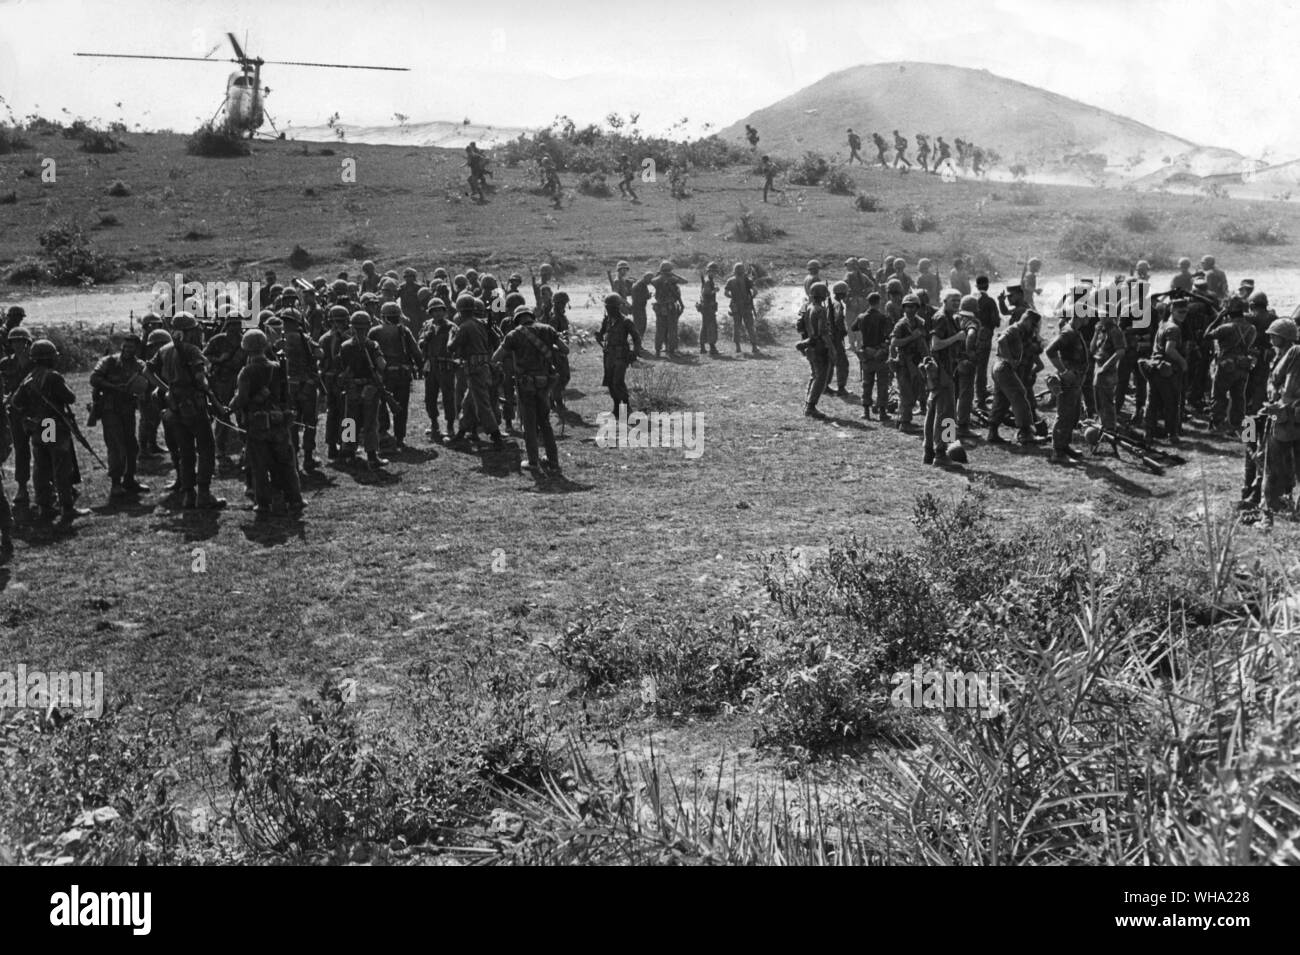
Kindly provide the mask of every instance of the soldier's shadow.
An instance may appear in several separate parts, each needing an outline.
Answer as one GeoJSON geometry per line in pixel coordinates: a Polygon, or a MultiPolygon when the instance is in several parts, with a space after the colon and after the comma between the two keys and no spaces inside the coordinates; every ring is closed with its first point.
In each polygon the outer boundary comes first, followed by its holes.
{"type": "Polygon", "coordinates": [[[562,475],[544,474],[534,474],[534,486],[530,488],[524,493],[557,494],[564,494],[585,492],[593,490],[595,485],[575,482],[562,475]]]}
{"type": "Polygon", "coordinates": [[[390,460],[404,463],[421,464],[435,460],[440,456],[438,451],[432,448],[419,448],[408,445],[400,451],[392,451],[387,454],[390,460]]]}
{"type": "Polygon", "coordinates": [[[76,524],[63,524],[57,519],[50,521],[38,521],[33,518],[34,510],[14,507],[13,512],[15,521],[12,533],[15,539],[25,541],[30,548],[38,548],[47,546],[76,537],[76,524]],[[26,518],[20,521],[20,517],[26,518]]]}
{"type": "Polygon", "coordinates": [[[752,360],[770,361],[777,360],[777,356],[761,350],[757,354],[751,353],[743,357],[746,357],[752,360]]]}
{"type": "Polygon", "coordinates": [[[521,473],[522,452],[519,444],[513,440],[508,440],[502,449],[484,448],[480,453],[480,472],[488,476],[500,478],[521,473]]]}
{"type": "Polygon", "coordinates": [[[1218,444],[1203,440],[1190,440],[1184,436],[1179,447],[1173,450],[1176,454],[1186,450],[1194,451],[1218,457],[1240,458],[1243,453],[1243,445],[1236,445],[1218,444]]]}
{"type": "Polygon", "coordinates": [[[178,534],[188,542],[213,539],[218,534],[220,526],[220,516],[225,509],[184,510],[177,500],[164,500],[157,505],[154,511],[155,516],[161,512],[163,519],[153,525],[153,530],[178,534]]]}
{"type": "Polygon", "coordinates": [[[981,480],[998,489],[1036,490],[1037,486],[1011,476],[992,471],[964,468],[960,471],[972,481],[981,480]]]}
{"type": "Polygon", "coordinates": [[[299,517],[278,516],[265,521],[251,520],[240,525],[240,530],[248,541],[267,547],[281,546],[293,538],[305,542],[305,522],[299,517]]]}
{"type": "Polygon", "coordinates": [[[134,518],[146,516],[153,514],[157,506],[156,502],[149,502],[143,501],[138,498],[129,498],[117,501],[109,501],[101,505],[90,508],[93,513],[100,516],[108,516],[119,514],[134,518]]]}
{"type": "Polygon", "coordinates": [[[1143,498],[1150,498],[1154,496],[1151,489],[1128,478],[1119,473],[1112,467],[1105,466],[1086,459],[1065,467],[1076,469],[1081,468],[1087,477],[1092,480],[1101,479],[1112,485],[1122,493],[1132,497],[1143,498]]]}

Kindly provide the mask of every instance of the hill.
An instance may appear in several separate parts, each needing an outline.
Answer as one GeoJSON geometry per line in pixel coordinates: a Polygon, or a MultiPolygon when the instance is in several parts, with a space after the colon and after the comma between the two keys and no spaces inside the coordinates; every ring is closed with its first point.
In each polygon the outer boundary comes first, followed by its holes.
{"type": "Polygon", "coordinates": [[[998,151],[1003,169],[1019,162],[1027,166],[1032,178],[1086,177],[1086,167],[1068,157],[1106,156],[1105,175],[1129,180],[1152,175],[1167,167],[1201,176],[1240,171],[1246,158],[1231,150],[1202,146],[1127,118],[1051,92],[981,70],[938,64],[899,62],[859,66],[834,73],[786,98],[755,112],[722,131],[722,136],[743,142],[746,123],[758,128],[761,148],[786,156],[808,150],[847,156],[846,131],[851,126],[863,137],[867,156],[874,156],[869,135],[877,131],[892,145],[891,131],[897,127],[914,148],[917,131],[951,140],[961,138],[998,151]]]}

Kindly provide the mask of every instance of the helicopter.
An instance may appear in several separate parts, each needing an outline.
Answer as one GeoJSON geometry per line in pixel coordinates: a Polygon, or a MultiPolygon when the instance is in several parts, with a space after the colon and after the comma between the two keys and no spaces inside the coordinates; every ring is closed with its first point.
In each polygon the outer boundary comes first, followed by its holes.
{"type": "MultiPolygon", "coordinates": [[[[266,120],[271,120],[271,127],[276,127],[264,107],[264,98],[271,93],[270,87],[262,87],[260,72],[263,65],[278,65],[394,71],[410,71],[403,67],[357,65],[293,61],[266,61],[261,58],[246,55],[233,33],[226,33],[235,54],[229,61],[239,64],[239,70],[230,74],[227,80],[225,96],[209,125],[215,123],[218,116],[224,114],[220,127],[231,134],[252,138],[266,120]]],[[[74,55],[90,57],[219,62],[208,57],[193,57],[79,52],[74,55]]]]}

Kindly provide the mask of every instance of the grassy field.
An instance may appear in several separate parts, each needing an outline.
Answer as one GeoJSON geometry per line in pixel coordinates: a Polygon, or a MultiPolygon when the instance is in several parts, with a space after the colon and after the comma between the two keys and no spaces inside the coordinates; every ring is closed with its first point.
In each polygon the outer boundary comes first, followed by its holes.
{"type": "MultiPolygon", "coordinates": [[[[920,439],[861,418],[859,398],[823,400],[831,422],[801,416],[807,366],[788,337],[756,357],[727,355],[723,357],[649,361],[631,379],[667,375],[680,408],[704,417],[704,454],[691,460],[681,450],[601,448],[594,442],[596,414],[610,407],[600,382],[600,351],[589,347],[574,354],[570,419],[559,442],[565,478],[538,482],[521,469],[522,438],[504,452],[450,451],[420,437],[427,423],[419,399],[412,400],[411,447],[381,476],[329,468],[305,483],[308,508],[301,522],[255,523],[238,479],[223,476],[213,488],[232,503],[221,513],[185,513],[158,503],[170,471],[141,475],[156,489],[136,506],[106,506],[107,479],[84,458],[83,503],[96,511],[67,529],[21,525],[14,560],[0,570],[1,668],[104,670],[108,696],[136,721],[151,713],[174,729],[153,755],[167,765],[183,763],[170,795],[184,805],[228,804],[230,792],[194,769],[195,761],[230,759],[232,718],[257,728],[295,719],[299,700],[353,679],[368,722],[389,733],[439,734],[439,714],[501,680],[514,681],[506,697],[530,713],[520,724],[557,740],[572,735],[602,768],[611,740],[648,753],[649,742],[679,768],[773,784],[790,771],[789,751],[753,745],[758,724],[747,705],[666,713],[637,703],[636,693],[583,694],[555,649],[595,603],[626,607],[642,622],[691,621],[706,628],[776,615],[761,572],[766,555],[801,562],[848,534],[881,549],[916,542],[911,516],[918,493],[956,501],[973,484],[987,489],[998,522],[1053,530],[1077,518],[1120,532],[1144,521],[1194,534],[1208,498],[1213,514],[1226,513],[1240,483],[1241,446],[1190,429],[1185,464],[1157,477],[1113,457],[1053,468],[1039,454],[974,442],[968,467],[944,471],[922,465],[920,439]]],[[[449,196],[460,157],[428,151],[358,147],[358,183],[339,184],[337,156],[304,156],[290,143],[258,144],[254,160],[198,160],[183,155],[177,137],[128,137],[134,151],[99,159],[63,152],[57,186],[20,183],[18,206],[0,206],[0,262],[30,253],[44,216],[112,210],[121,225],[97,231],[97,244],[148,272],[179,268],[212,278],[256,264],[278,267],[296,242],[321,258],[311,272],[355,265],[335,237],[359,229],[381,267],[448,263],[510,268],[551,255],[588,277],[622,257],[652,263],[666,256],[759,258],[789,277],[809,254],[934,253],[960,233],[1010,266],[1019,247],[1050,246],[1070,218],[1115,214],[1135,201],[1125,193],[1045,188],[1043,206],[1020,208],[996,199],[976,211],[976,199],[1000,188],[855,172],[864,188],[885,195],[888,212],[858,215],[845,199],[809,189],[804,203],[763,210],[788,233],[770,245],[744,246],[719,238],[724,218],[754,194],[754,177],[738,170],[695,179],[698,231],[679,231],[674,203],[650,186],[640,207],[582,197],[558,213],[528,191],[521,172],[498,171],[497,190],[483,207],[449,196]],[[919,237],[898,232],[894,208],[918,201],[938,209],[943,231],[919,237]],[[135,192],[123,201],[103,197],[105,184],[121,177],[135,192]],[[189,241],[181,237],[200,219],[213,238],[189,241]]],[[[1222,251],[1202,236],[1241,207],[1154,195],[1140,201],[1199,251],[1222,251]]],[[[1245,559],[1294,554],[1296,527],[1281,521],[1270,535],[1242,532],[1245,559]]],[[[65,803],[52,798],[46,827],[14,817],[11,797],[0,831],[11,857],[18,837],[68,824],[65,803]]],[[[74,783],[67,788],[89,807],[114,792],[74,783]]],[[[32,156],[0,157],[6,179],[32,156]]],[[[1272,248],[1252,261],[1256,269],[1283,262],[1272,248]]],[[[87,396],[85,376],[73,377],[73,389],[87,396]]]]}
{"type": "Polygon", "coordinates": [[[865,255],[878,264],[883,250],[904,256],[913,264],[924,255],[943,263],[964,252],[1013,281],[1026,253],[1043,257],[1047,273],[1095,275],[1100,263],[1060,252],[1061,236],[1075,224],[1103,225],[1113,232],[1112,250],[1127,257],[1216,254],[1230,275],[1291,265],[1290,244],[1241,246],[1216,239],[1224,224],[1276,225],[1284,238],[1300,235],[1300,207],[1288,202],[1260,202],[1103,189],[964,181],[945,184],[936,176],[851,168],[857,191],[879,198],[879,212],[857,212],[853,196],[828,194],[823,188],[786,185],[784,204],[761,203],[761,179],[745,166],[691,175],[689,199],[674,201],[663,173],[657,183],[638,183],[642,204],[577,194],[575,173],[563,173],[567,200],[559,211],[537,193],[533,170],[497,167],[489,203],[479,206],[465,197],[463,155],[454,151],[364,145],[258,142],[251,158],[207,159],[186,155],[183,136],[127,134],[128,151],[89,156],[59,136],[30,136],[33,149],[0,157],[0,194],[13,192],[14,202],[0,205],[0,269],[40,252],[38,237],[49,224],[72,217],[91,233],[95,247],[123,262],[127,278],[148,284],[182,269],[190,279],[258,279],[264,267],[289,275],[288,258],[297,245],[313,256],[308,275],[356,268],[360,257],[372,257],[386,268],[451,266],[510,271],[551,258],[575,274],[598,277],[624,257],[638,270],[670,257],[680,266],[742,259],[765,264],[778,280],[801,280],[803,261],[814,255],[838,266],[847,255],[865,255]],[[783,233],[766,244],[733,240],[731,227],[746,206],[783,233]],[[920,234],[901,229],[902,214],[919,207],[928,211],[937,228],[920,234]],[[1148,214],[1135,233],[1122,220],[1135,209],[1148,214]],[[44,159],[54,160],[55,182],[42,182],[44,159]],[[107,192],[120,179],[131,194],[117,199],[107,192]],[[354,161],[355,182],[343,182],[345,160],[354,161]],[[678,215],[694,214],[694,230],[683,231],[678,215]]]}

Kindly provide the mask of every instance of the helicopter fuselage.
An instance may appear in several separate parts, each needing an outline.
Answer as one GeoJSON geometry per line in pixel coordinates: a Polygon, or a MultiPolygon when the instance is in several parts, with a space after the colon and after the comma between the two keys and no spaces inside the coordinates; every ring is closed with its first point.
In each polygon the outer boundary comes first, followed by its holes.
{"type": "Polygon", "coordinates": [[[264,114],[260,84],[260,69],[255,68],[232,73],[228,78],[225,102],[226,126],[232,130],[252,134],[264,124],[264,114]]]}

